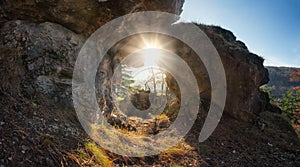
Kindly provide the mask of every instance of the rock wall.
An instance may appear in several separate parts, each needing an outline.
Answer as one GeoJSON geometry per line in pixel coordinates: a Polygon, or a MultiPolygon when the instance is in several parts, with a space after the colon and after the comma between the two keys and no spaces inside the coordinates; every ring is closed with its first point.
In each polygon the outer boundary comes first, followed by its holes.
{"type": "Polygon", "coordinates": [[[3,38],[0,45],[4,45],[6,48],[17,49],[19,55],[22,59],[25,70],[23,83],[20,88],[29,96],[33,97],[37,94],[42,94],[58,102],[58,101],[63,102],[68,105],[71,105],[71,89],[73,69],[78,53],[84,41],[84,37],[76,34],[60,25],[47,22],[39,24],[33,23],[29,23],[26,21],[17,20],[8,22],[2,27],[0,33],[3,38]]]}
{"type": "Polygon", "coordinates": [[[19,19],[22,20],[27,20],[33,22],[50,22],[57,23],[77,33],[89,35],[95,31],[99,27],[111,20],[126,14],[139,11],[161,11],[178,14],[182,13],[182,7],[185,0],[113,0],[41,0],[2,0],[0,3],[0,23],[6,22],[6,21],[19,19]]]}
{"type": "MultiPolygon", "coordinates": [[[[78,53],[87,36],[100,26],[117,17],[131,12],[147,10],[156,10],[169,12],[180,14],[184,0],[156,0],[152,1],[142,0],[126,1],[120,0],[94,1],[80,0],[75,3],[70,0],[48,0],[44,1],[32,0],[27,1],[15,0],[5,0],[0,2],[1,10],[0,9],[1,35],[0,44],[4,47],[17,50],[22,59],[22,64],[25,69],[24,78],[20,89],[26,94],[33,97],[37,94],[43,94],[52,99],[59,102],[64,101],[65,104],[71,104],[71,83],[73,68],[78,53]]],[[[235,36],[230,32],[219,27],[199,25],[212,41],[220,55],[225,69],[227,79],[228,91],[225,112],[236,118],[244,120],[250,120],[254,114],[264,111],[269,104],[263,93],[259,91],[259,87],[268,82],[268,72],[263,66],[263,59],[254,54],[250,53],[245,45],[241,42],[236,40],[235,36]]],[[[196,61],[197,57],[193,51],[185,45],[178,43],[176,53],[182,57],[189,65],[195,74],[198,81],[201,98],[210,99],[210,85],[208,75],[202,64],[196,61]]],[[[100,64],[100,70],[106,71],[106,78],[110,78],[117,61],[114,58],[114,52],[110,52],[108,58],[104,59],[105,63],[100,64]]],[[[168,80],[169,87],[178,95],[178,89],[171,76],[168,80]]],[[[105,97],[103,102],[108,106],[107,110],[112,110],[111,97],[105,97]]],[[[103,88],[108,88],[105,84],[103,88]]]]}
{"type": "MultiPolygon", "coordinates": [[[[216,48],[222,61],[225,71],[227,82],[227,96],[224,112],[236,118],[244,120],[250,120],[255,115],[267,109],[269,102],[264,93],[259,90],[260,86],[265,84],[269,81],[267,69],[264,68],[263,63],[264,59],[248,51],[246,45],[242,42],[237,40],[233,33],[220,27],[214,26],[198,25],[200,29],[202,29],[210,39],[216,48]]],[[[199,91],[202,99],[210,99],[210,90],[211,88],[208,74],[201,61],[197,61],[198,57],[188,46],[179,44],[177,52],[189,65],[197,78],[199,87],[199,91]]]]}

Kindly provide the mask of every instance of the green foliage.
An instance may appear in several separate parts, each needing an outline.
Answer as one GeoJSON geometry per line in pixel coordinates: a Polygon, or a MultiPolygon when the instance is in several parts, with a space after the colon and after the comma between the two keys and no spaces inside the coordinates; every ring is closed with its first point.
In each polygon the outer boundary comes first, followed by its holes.
{"type": "Polygon", "coordinates": [[[291,90],[289,90],[284,94],[282,99],[279,105],[283,112],[283,114],[287,116],[292,122],[293,123],[300,123],[299,120],[300,120],[299,116],[300,108],[300,90],[295,91],[291,90]]]}
{"type": "Polygon", "coordinates": [[[272,88],[268,87],[270,86],[264,85],[259,88],[262,90],[262,91],[267,93],[270,99],[270,102],[275,105],[279,106],[281,102],[281,99],[275,96],[272,92],[272,88]]]}
{"type": "Polygon", "coordinates": [[[264,85],[260,87],[261,91],[268,93],[269,97],[272,99],[274,97],[271,93],[271,88],[266,85],[264,85]]]}
{"type": "Polygon", "coordinates": [[[133,92],[136,88],[131,85],[135,82],[133,78],[132,71],[126,66],[128,65],[121,65],[121,80],[120,84],[116,85],[115,90],[117,91],[115,91],[118,97],[123,98],[127,97],[129,94],[133,92]]]}
{"type": "Polygon", "coordinates": [[[268,94],[270,98],[270,102],[275,105],[281,108],[283,115],[287,117],[293,124],[297,123],[300,124],[300,90],[296,90],[290,89],[285,93],[281,95],[281,98],[279,98],[273,95],[270,87],[269,87],[265,85],[261,87],[261,90],[267,93],[269,93],[268,94]]]}

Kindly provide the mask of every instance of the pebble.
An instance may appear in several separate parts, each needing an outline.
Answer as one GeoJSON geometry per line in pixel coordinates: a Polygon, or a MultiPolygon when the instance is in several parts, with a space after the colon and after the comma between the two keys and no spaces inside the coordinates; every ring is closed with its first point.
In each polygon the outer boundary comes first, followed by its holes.
{"type": "Polygon", "coordinates": [[[8,157],[8,160],[12,161],[12,157],[8,157]]]}
{"type": "Polygon", "coordinates": [[[267,144],[271,147],[274,146],[272,144],[268,142],[267,144]]]}
{"type": "Polygon", "coordinates": [[[0,125],[4,125],[6,123],[1,121],[0,124],[0,125]]]}
{"type": "Polygon", "coordinates": [[[29,149],[30,148],[24,145],[21,146],[22,150],[24,150],[25,151],[29,149]]]}
{"type": "Polygon", "coordinates": [[[16,22],[14,22],[18,25],[22,23],[21,22],[20,20],[16,20],[16,22]]]}

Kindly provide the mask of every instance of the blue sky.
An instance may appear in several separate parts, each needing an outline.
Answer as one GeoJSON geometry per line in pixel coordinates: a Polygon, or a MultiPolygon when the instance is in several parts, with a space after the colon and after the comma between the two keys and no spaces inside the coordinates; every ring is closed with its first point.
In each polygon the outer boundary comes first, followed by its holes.
{"type": "Polygon", "coordinates": [[[300,0],[186,0],[184,5],[183,12],[181,15],[184,20],[207,24],[220,26],[233,32],[237,38],[245,43],[251,52],[255,53],[265,58],[265,65],[300,67],[300,0]]]}

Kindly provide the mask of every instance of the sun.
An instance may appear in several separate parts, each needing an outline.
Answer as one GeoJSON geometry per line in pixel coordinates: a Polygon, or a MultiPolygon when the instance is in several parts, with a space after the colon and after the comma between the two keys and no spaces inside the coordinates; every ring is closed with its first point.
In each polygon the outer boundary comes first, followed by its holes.
{"type": "Polygon", "coordinates": [[[152,66],[156,67],[158,66],[156,62],[158,61],[161,55],[160,50],[159,48],[154,48],[148,47],[150,48],[146,48],[141,51],[142,53],[144,64],[145,68],[147,66],[152,66]]]}
{"type": "Polygon", "coordinates": [[[170,40],[170,38],[165,36],[161,34],[151,33],[144,33],[142,34],[135,35],[131,37],[126,41],[125,45],[120,48],[120,52],[124,55],[134,55],[130,61],[129,65],[130,63],[134,67],[150,67],[159,67],[159,64],[162,63],[165,58],[164,54],[166,50],[171,51],[174,49],[174,45],[173,40],[170,40]]]}

